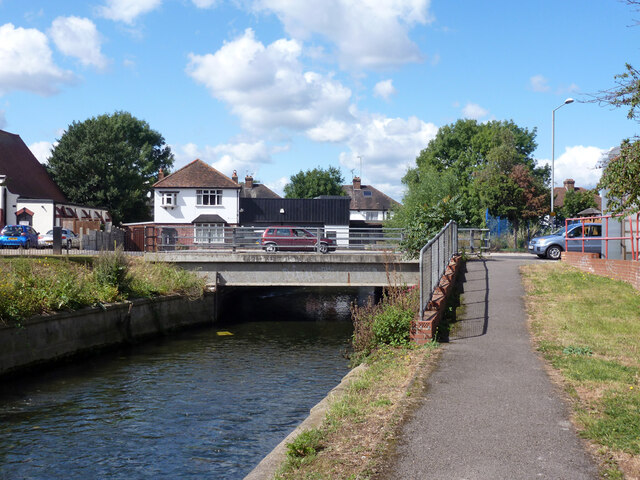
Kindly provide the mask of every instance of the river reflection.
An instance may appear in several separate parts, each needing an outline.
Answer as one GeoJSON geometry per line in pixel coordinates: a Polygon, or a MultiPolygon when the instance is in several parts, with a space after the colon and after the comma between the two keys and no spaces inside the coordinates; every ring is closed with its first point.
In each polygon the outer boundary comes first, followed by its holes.
{"type": "Polygon", "coordinates": [[[85,359],[81,362],[47,371],[30,380],[3,382],[0,392],[0,478],[66,479],[109,478],[198,478],[241,479],[307,415],[309,411],[349,371],[344,354],[352,329],[348,308],[357,291],[347,295],[331,291],[281,291],[258,293],[247,291],[232,299],[224,314],[233,321],[205,329],[191,330],[129,349],[85,359]]]}

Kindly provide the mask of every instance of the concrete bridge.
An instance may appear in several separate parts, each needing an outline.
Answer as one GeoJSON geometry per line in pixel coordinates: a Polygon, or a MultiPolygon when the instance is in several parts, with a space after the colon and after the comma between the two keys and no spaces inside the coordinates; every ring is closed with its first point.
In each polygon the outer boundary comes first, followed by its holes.
{"type": "Polygon", "coordinates": [[[313,253],[282,253],[268,254],[259,252],[251,253],[199,252],[149,252],[144,255],[145,261],[174,263],[187,270],[194,271],[205,277],[209,286],[350,286],[356,287],[363,286],[377,287],[390,285],[414,285],[419,283],[419,264],[417,260],[407,260],[397,253],[361,253],[343,252],[324,255],[313,253]]]}

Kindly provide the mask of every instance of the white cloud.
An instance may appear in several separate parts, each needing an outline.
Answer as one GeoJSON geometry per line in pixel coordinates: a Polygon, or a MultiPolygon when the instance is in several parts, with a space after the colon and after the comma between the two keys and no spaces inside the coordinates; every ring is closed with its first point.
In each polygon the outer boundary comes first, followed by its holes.
{"type": "Polygon", "coordinates": [[[391,78],[387,80],[381,81],[376,84],[374,88],[374,96],[383,98],[386,100],[388,100],[390,96],[396,93],[396,89],[393,85],[391,78]]]}
{"type": "MultiPolygon", "coordinates": [[[[562,186],[564,180],[570,178],[575,180],[575,186],[591,189],[597,185],[602,173],[602,169],[596,168],[597,163],[608,150],[592,146],[575,146],[571,147],[567,147],[563,153],[555,159],[555,187],[562,186]]],[[[537,161],[541,165],[551,165],[551,159],[545,159],[537,161]]]]}
{"type": "Polygon", "coordinates": [[[40,163],[45,164],[47,163],[50,156],[51,156],[51,152],[55,145],[57,145],[57,142],[53,143],[45,141],[36,142],[28,146],[32,153],[37,158],[40,163]]]}
{"type": "Polygon", "coordinates": [[[249,142],[240,141],[235,143],[231,143],[214,146],[206,146],[200,147],[192,143],[171,147],[176,159],[174,169],[178,169],[197,158],[211,165],[227,176],[231,176],[234,169],[241,178],[248,173],[253,175],[258,172],[261,166],[272,162],[271,154],[281,150],[279,147],[271,147],[263,141],[249,142]]]}
{"type": "Polygon", "coordinates": [[[217,2],[217,0],[192,0],[193,4],[198,8],[204,9],[213,7],[217,2]]]}
{"type": "Polygon", "coordinates": [[[306,131],[308,137],[312,140],[318,142],[331,142],[336,143],[345,141],[350,136],[353,131],[353,126],[345,122],[330,119],[306,131]]]}
{"type": "Polygon", "coordinates": [[[401,198],[401,190],[400,181],[409,167],[415,166],[415,160],[418,155],[437,134],[438,129],[433,123],[426,123],[416,117],[410,117],[406,119],[385,117],[381,115],[362,116],[356,132],[348,141],[350,152],[344,152],[340,154],[340,164],[360,175],[360,161],[358,157],[362,157],[362,174],[364,183],[376,186],[381,185],[386,185],[389,192],[382,190],[389,195],[397,199],[401,198]],[[390,185],[395,185],[392,190],[390,185]]]}
{"type": "Polygon", "coordinates": [[[187,72],[195,81],[207,87],[214,97],[229,104],[233,113],[239,116],[245,128],[258,131],[283,127],[295,130],[306,130],[331,119],[342,120],[348,117],[348,113],[351,91],[329,76],[303,70],[299,58],[302,52],[301,44],[294,40],[280,39],[267,46],[255,40],[254,32],[248,28],[241,37],[224,45],[214,54],[198,55],[190,54],[187,72]]]}
{"type": "Polygon", "coordinates": [[[140,15],[148,13],[159,7],[163,0],[107,0],[106,5],[98,8],[99,15],[105,18],[116,21],[120,21],[130,25],[134,23],[135,19],[140,15]]]}
{"type": "Polygon", "coordinates": [[[463,108],[462,111],[465,118],[477,120],[482,118],[488,115],[489,111],[481,107],[480,105],[468,102],[463,108]]]}
{"type": "Polygon", "coordinates": [[[94,23],[89,19],[72,16],[70,17],[59,17],[54,20],[50,31],[50,35],[56,46],[63,54],[78,58],[83,65],[87,66],[91,65],[101,69],[107,65],[107,59],[101,52],[101,37],[94,23]]]}
{"type": "Polygon", "coordinates": [[[0,95],[16,90],[29,91],[44,95],[50,95],[58,92],[60,85],[72,83],[75,79],[71,72],[62,70],[54,64],[50,47],[46,36],[38,30],[34,29],[15,28],[13,24],[8,23],[0,26],[0,95]]]}
{"type": "Polygon", "coordinates": [[[284,197],[284,188],[290,181],[290,177],[281,177],[273,182],[265,183],[267,187],[279,195],[284,197]]]}
{"type": "Polygon", "coordinates": [[[414,25],[431,23],[433,19],[429,12],[430,0],[326,0],[322,2],[302,2],[298,0],[255,0],[254,5],[257,11],[269,11],[275,13],[283,23],[287,32],[296,39],[306,40],[317,34],[336,46],[340,63],[344,66],[362,68],[383,68],[421,61],[422,57],[418,47],[409,37],[409,32],[414,25]]]}
{"type": "Polygon", "coordinates": [[[530,78],[530,85],[531,89],[535,92],[546,92],[550,91],[550,87],[548,84],[548,80],[542,75],[536,75],[530,78]]]}

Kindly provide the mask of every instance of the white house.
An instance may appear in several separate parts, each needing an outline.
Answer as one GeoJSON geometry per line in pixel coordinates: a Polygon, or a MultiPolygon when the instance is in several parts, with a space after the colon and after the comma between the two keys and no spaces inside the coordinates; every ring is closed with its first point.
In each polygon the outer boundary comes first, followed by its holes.
{"type": "Polygon", "coordinates": [[[49,176],[45,168],[35,157],[19,136],[0,130],[0,227],[9,224],[21,224],[33,226],[38,232],[44,233],[56,226],[68,228],[78,232],[78,227],[93,229],[99,229],[101,225],[112,221],[108,212],[105,208],[88,207],[70,203],[62,192],[49,176]]]}
{"type": "Polygon", "coordinates": [[[342,188],[351,199],[350,208],[350,222],[367,226],[373,224],[380,224],[391,217],[393,213],[393,207],[400,205],[398,202],[370,185],[362,185],[360,177],[354,177],[352,185],[343,185],[342,188]]]}
{"type": "Polygon", "coordinates": [[[198,158],[184,167],[165,177],[161,174],[161,178],[154,185],[154,224],[172,228],[164,228],[163,231],[172,233],[163,233],[163,243],[174,243],[175,237],[193,237],[195,243],[209,244],[224,242],[224,226],[237,226],[239,222],[239,200],[242,186],[198,158]]]}

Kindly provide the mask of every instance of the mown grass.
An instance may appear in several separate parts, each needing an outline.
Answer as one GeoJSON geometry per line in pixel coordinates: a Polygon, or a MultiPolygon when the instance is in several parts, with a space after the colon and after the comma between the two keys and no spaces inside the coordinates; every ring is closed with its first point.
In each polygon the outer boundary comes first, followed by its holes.
{"type": "Polygon", "coordinates": [[[204,285],[203,281],[193,274],[165,264],[149,264],[140,259],[127,257],[121,251],[103,253],[89,260],[76,261],[65,258],[49,257],[27,258],[0,258],[0,324],[18,324],[25,319],[34,315],[81,308],[87,306],[102,304],[137,298],[144,298],[173,293],[179,293],[194,296],[201,296],[204,285]]]}
{"type": "MultiPolygon", "coordinates": [[[[628,477],[640,476],[640,294],[628,284],[585,273],[562,264],[545,263],[523,267],[523,276],[527,290],[527,306],[531,319],[531,326],[538,349],[553,368],[562,374],[566,388],[573,400],[574,416],[581,435],[599,446],[603,458],[616,461],[628,477]]],[[[604,473],[611,478],[621,478],[621,473],[614,467],[604,473]]]]}

